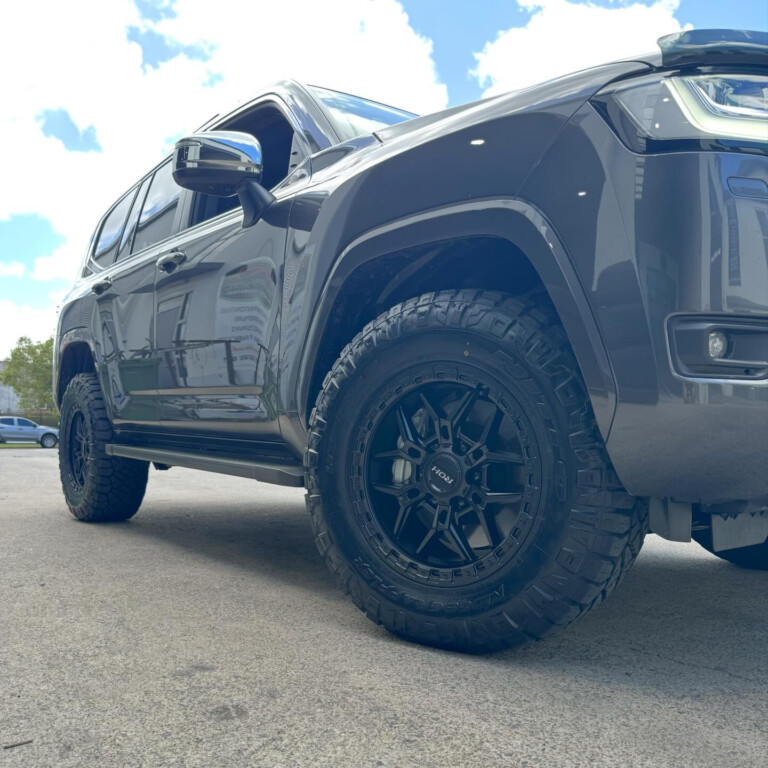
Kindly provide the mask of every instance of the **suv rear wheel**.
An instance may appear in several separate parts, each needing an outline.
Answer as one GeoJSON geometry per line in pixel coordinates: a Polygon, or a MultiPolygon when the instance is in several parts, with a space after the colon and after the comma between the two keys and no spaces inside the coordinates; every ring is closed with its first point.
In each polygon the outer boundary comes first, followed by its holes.
{"type": "Polygon", "coordinates": [[[105,449],[113,437],[112,427],[108,418],[97,377],[93,374],[79,374],[70,381],[61,403],[59,466],[64,495],[70,511],[79,520],[90,522],[106,522],[127,520],[137,512],[144,496],[148,475],[148,462],[108,456],[105,449]]]}
{"type": "Polygon", "coordinates": [[[55,447],[57,442],[57,438],[53,433],[43,434],[40,441],[41,447],[49,449],[55,447]]]}
{"type": "Polygon", "coordinates": [[[307,467],[307,499],[319,550],[345,590],[371,619],[404,638],[463,651],[491,651],[545,636],[587,612],[613,590],[639,552],[646,528],[646,506],[624,492],[607,458],[576,363],[562,329],[535,303],[527,304],[499,294],[466,290],[424,295],[396,306],[370,324],[346,347],[325,380],[311,417],[307,467]]]}

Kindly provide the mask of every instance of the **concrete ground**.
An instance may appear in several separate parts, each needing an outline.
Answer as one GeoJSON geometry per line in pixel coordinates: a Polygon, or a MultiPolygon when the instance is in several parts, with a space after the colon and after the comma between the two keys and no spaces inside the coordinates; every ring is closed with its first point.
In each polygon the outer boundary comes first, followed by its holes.
{"type": "Polygon", "coordinates": [[[548,642],[488,657],[468,657],[406,644],[373,625],[336,588],[314,548],[301,492],[188,470],[152,471],[144,507],[130,523],[98,526],[78,523],[67,511],[58,485],[56,451],[8,449],[0,452],[0,746],[32,742],[0,750],[0,766],[484,766],[760,766],[768,763],[768,573],[743,572],[691,545],[674,545],[650,536],[634,570],[610,601],[548,642]]]}

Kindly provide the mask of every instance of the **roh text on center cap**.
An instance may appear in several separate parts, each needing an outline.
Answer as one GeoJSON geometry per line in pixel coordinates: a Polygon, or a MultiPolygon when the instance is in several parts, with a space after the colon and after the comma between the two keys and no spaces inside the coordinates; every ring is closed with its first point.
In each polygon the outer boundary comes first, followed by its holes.
{"type": "Polygon", "coordinates": [[[429,464],[426,475],[426,483],[433,492],[441,496],[445,496],[452,495],[460,485],[461,475],[461,467],[457,459],[446,453],[444,454],[438,454],[429,464]]]}

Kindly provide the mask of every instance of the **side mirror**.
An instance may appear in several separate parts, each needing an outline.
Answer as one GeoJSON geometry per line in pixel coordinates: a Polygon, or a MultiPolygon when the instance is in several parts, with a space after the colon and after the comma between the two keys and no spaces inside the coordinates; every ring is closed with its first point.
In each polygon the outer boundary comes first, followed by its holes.
{"type": "Polygon", "coordinates": [[[221,197],[229,197],[237,195],[240,199],[244,212],[243,227],[249,227],[256,223],[274,198],[260,183],[263,170],[262,152],[260,142],[249,134],[231,131],[207,131],[193,134],[178,141],[175,146],[173,161],[173,178],[178,185],[190,190],[221,197]]]}

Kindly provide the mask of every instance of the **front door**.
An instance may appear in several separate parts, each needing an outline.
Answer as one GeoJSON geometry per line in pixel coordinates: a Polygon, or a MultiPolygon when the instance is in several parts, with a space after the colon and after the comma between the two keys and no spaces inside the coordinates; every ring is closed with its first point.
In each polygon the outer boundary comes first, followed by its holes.
{"type": "Polygon", "coordinates": [[[280,300],[279,283],[285,244],[283,205],[276,204],[262,220],[248,230],[241,227],[242,212],[237,210],[193,228],[175,241],[170,263],[159,258],[155,290],[156,340],[158,364],[158,384],[161,420],[169,426],[194,430],[256,433],[266,438],[277,435],[276,366],[280,300]]]}
{"type": "Polygon", "coordinates": [[[198,193],[189,195],[185,213],[188,229],[177,236],[164,256],[159,259],[155,288],[155,335],[160,413],[164,427],[201,433],[244,434],[267,440],[279,439],[277,387],[281,286],[288,215],[293,195],[274,190],[303,156],[293,128],[282,106],[268,99],[221,129],[242,130],[258,137],[262,145],[264,160],[263,184],[275,191],[277,199],[267,208],[261,220],[244,230],[238,198],[217,198],[198,193]]]}

